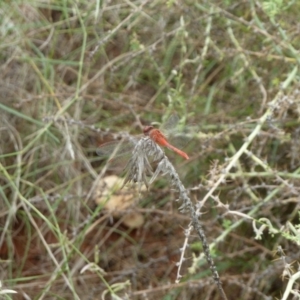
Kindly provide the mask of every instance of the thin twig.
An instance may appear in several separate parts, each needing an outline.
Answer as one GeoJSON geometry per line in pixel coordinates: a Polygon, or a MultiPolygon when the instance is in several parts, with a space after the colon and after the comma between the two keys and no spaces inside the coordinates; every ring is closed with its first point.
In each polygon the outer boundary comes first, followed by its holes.
{"type": "MultiPolygon", "coordinates": [[[[147,175],[151,172],[149,162],[154,161],[159,161],[156,169],[150,181],[151,184],[159,174],[167,175],[167,177],[171,183],[177,190],[179,193],[179,199],[184,203],[180,206],[179,210],[183,212],[189,212],[191,220],[191,223],[187,231],[189,233],[194,229],[197,233],[202,243],[206,259],[210,267],[215,282],[221,295],[222,299],[226,300],[227,298],[222,286],[221,281],[212,257],[211,258],[208,242],[202,226],[199,220],[199,215],[190,198],[187,190],[182,183],[179,176],[174,167],[162,150],[157,144],[153,142],[150,138],[147,137],[140,140],[138,144],[136,145],[131,158],[127,166],[127,173],[125,179],[125,183],[132,181],[141,184],[143,181],[148,187],[147,175]]],[[[179,269],[184,259],[182,254],[179,264],[179,269]]],[[[187,246],[187,239],[185,242],[185,247],[187,246]]],[[[185,248],[182,249],[184,252],[185,248]]],[[[177,279],[178,280],[180,275],[179,275],[177,279]]]]}

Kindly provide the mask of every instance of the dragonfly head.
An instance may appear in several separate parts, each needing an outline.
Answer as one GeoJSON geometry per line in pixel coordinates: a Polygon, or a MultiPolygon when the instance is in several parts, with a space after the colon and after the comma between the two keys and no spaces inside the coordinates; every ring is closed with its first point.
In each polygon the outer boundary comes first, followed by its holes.
{"type": "Polygon", "coordinates": [[[148,136],[151,131],[154,127],[152,126],[145,126],[143,130],[144,135],[148,136]]]}

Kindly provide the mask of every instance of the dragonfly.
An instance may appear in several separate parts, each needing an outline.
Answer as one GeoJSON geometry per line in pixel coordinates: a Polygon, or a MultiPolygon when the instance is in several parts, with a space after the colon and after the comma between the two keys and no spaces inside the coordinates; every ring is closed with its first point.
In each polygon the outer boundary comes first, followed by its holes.
{"type": "Polygon", "coordinates": [[[157,129],[152,126],[147,126],[143,128],[144,135],[145,135],[150,137],[152,141],[153,141],[160,146],[165,147],[173,151],[179,155],[186,159],[189,159],[189,157],[186,153],[169,143],[166,136],[158,129],[157,129]]]}
{"type": "MultiPolygon", "coordinates": [[[[128,159],[132,151],[139,140],[141,136],[132,136],[127,139],[119,141],[109,142],[102,145],[97,149],[97,154],[102,157],[110,157],[109,162],[112,168],[116,167],[117,168],[124,165],[128,159]]],[[[163,130],[158,129],[153,126],[145,126],[143,129],[143,134],[151,139],[153,142],[162,147],[165,147],[179,155],[188,161],[189,157],[188,154],[174,146],[163,132],[163,130]]],[[[173,131],[179,121],[178,115],[172,115],[167,121],[163,128],[169,131],[173,131]]],[[[174,140],[184,140],[181,135],[181,138],[175,137],[174,140]]],[[[176,136],[176,130],[172,135],[176,136]]]]}

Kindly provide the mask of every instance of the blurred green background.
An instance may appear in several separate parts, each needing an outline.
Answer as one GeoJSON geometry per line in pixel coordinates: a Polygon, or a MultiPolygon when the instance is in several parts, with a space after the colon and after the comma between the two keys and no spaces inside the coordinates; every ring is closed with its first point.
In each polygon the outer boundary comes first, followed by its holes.
{"type": "Polygon", "coordinates": [[[166,150],[195,204],[214,189],[201,211],[201,220],[228,299],[282,299],[289,278],[296,271],[299,260],[299,132],[300,99],[299,88],[299,23],[300,1],[229,1],[131,1],[5,0],[0,2],[0,205],[0,221],[1,295],[6,299],[120,299],[221,299],[206,262],[202,255],[202,246],[193,232],[189,238],[180,272],[180,283],[175,283],[185,232],[190,220],[188,215],[178,212],[177,194],[165,177],[161,176],[140,196],[130,188],[123,190],[110,181],[112,175],[123,174],[110,167],[95,153],[99,146],[126,136],[140,134],[143,125],[164,124],[175,113],[191,139],[183,149],[191,158],[187,161],[166,150]],[[6,289],[14,290],[18,294],[10,294],[6,289]]]}

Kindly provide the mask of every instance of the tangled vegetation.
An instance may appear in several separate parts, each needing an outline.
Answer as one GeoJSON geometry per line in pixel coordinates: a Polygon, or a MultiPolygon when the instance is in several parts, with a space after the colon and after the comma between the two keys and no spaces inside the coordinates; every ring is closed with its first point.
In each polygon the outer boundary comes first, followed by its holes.
{"type": "Polygon", "coordinates": [[[6,299],[208,299],[298,299],[299,229],[300,137],[299,42],[299,16],[300,2],[272,0],[222,1],[139,1],[5,0],[0,2],[0,125],[0,176],[1,232],[0,237],[1,277],[0,294],[6,299]],[[189,142],[184,148],[190,159],[186,160],[167,149],[163,149],[172,164],[167,162],[148,165],[140,180],[132,168],[125,178],[129,182],[122,188],[122,168],[131,156],[127,149],[108,152],[110,159],[97,154],[97,149],[106,143],[126,140],[141,133],[143,125],[164,125],[175,115],[179,116],[179,129],[189,142]],[[220,290],[203,253],[207,251],[194,230],[197,225],[178,200],[188,199],[208,242],[211,257],[221,280],[224,295],[220,290]],[[144,181],[149,188],[140,187],[135,181],[144,181]],[[172,175],[173,165],[180,179],[172,175]],[[148,176],[152,171],[155,176],[150,182],[148,176]],[[184,191],[176,188],[182,184],[184,191]]]}

